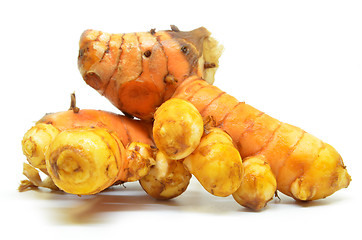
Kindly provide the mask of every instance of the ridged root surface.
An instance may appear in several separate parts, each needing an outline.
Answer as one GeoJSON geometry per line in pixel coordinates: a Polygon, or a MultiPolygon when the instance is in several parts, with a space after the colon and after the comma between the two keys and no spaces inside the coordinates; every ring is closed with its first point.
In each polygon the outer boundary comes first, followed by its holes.
{"type": "Polygon", "coordinates": [[[175,93],[173,97],[184,99],[190,101],[199,111],[203,117],[211,117],[215,122],[216,126],[221,128],[227,132],[232,138],[239,151],[242,158],[259,155],[264,155],[265,159],[270,165],[273,172],[277,180],[278,189],[285,194],[299,200],[313,200],[323,198],[332,194],[336,191],[349,185],[351,178],[348,173],[341,157],[335,149],[331,146],[299,128],[279,121],[245,103],[240,101],[226,93],[202,80],[198,80],[194,78],[189,78],[182,83],[175,93]]]}
{"type": "Polygon", "coordinates": [[[103,190],[113,184],[117,179],[121,167],[124,150],[123,146],[116,136],[104,129],[100,128],[79,128],[64,131],[58,134],[50,145],[46,155],[46,163],[48,172],[56,185],[65,192],[81,195],[95,194],[103,190]]]}

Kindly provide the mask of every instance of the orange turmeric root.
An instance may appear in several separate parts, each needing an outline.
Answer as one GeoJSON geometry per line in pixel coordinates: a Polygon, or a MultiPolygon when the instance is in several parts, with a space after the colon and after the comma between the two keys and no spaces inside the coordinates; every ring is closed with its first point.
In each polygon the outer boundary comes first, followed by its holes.
{"type": "Polygon", "coordinates": [[[279,121],[243,102],[240,102],[235,98],[222,91],[218,88],[209,84],[205,81],[196,77],[191,77],[180,84],[173,97],[188,100],[197,108],[203,117],[213,117],[216,126],[223,129],[231,136],[243,159],[252,156],[262,155],[269,164],[277,180],[278,190],[287,195],[299,200],[313,200],[327,197],[336,191],[349,185],[351,178],[348,173],[341,157],[335,149],[331,146],[299,128],[279,121]]]}
{"type": "Polygon", "coordinates": [[[210,33],[204,28],[196,29],[190,32],[180,32],[177,28],[173,27],[172,31],[164,31],[156,32],[152,30],[148,33],[141,34],[137,33],[113,35],[91,30],[84,32],[81,38],[78,65],[81,73],[86,83],[104,95],[119,109],[124,112],[142,119],[151,120],[156,108],[170,97],[182,98],[191,102],[199,111],[203,117],[211,116],[216,121],[216,126],[222,128],[231,136],[239,151],[242,158],[253,156],[265,159],[269,164],[277,180],[278,190],[296,199],[303,200],[312,200],[327,197],[336,191],[349,185],[351,178],[348,174],[341,157],[334,148],[299,128],[279,121],[223,92],[218,88],[209,84],[213,82],[213,76],[209,79],[207,72],[217,69],[221,49],[217,42],[210,37],[210,33]]]}
{"type": "Polygon", "coordinates": [[[151,120],[156,108],[169,99],[179,84],[190,75],[196,75],[212,83],[214,79],[214,74],[218,66],[218,60],[223,48],[210,36],[210,32],[202,27],[189,32],[179,31],[177,27],[171,25],[172,31],[155,31],[119,34],[111,34],[94,30],[87,30],[82,34],[79,44],[78,66],[81,74],[86,83],[110,100],[116,107],[125,113],[146,120],[151,120]]]}
{"type": "Polygon", "coordinates": [[[22,143],[23,151],[31,165],[49,175],[57,187],[66,192],[81,195],[98,193],[118,181],[125,182],[138,180],[147,175],[151,167],[155,163],[152,136],[152,128],[151,124],[103,111],[91,110],[81,110],[74,108],[67,111],[45,115],[40,121],[25,134],[22,143]]]}

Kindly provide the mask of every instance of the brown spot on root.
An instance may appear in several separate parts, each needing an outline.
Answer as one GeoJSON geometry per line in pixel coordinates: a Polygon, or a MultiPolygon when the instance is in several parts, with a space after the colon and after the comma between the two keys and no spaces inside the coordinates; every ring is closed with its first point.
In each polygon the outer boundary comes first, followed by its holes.
{"type": "Polygon", "coordinates": [[[84,76],[83,78],[86,83],[90,86],[96,90],[100,90],[102,86],[102,82],[99,76],[94,72],[87,72],[84,76]]]}
{"type": "Polygon", "coordinates": [[[164,83],[169,84],[176,84],[178,81],[173,75],[169,74],[164,78],[164,83]]]}
{"type": "Polygon", "coordinates": [[[147,58],[151,56],[151,52],[152,51],[148,50],[144,52],[144,56],[147,58]]]}
{"type": "Polygon", "coordinates": [[[189,50],[190,49],[186,46],[182,46],[181,49],[181,50],[184,54],[188,54],[189,50]]]}
{"type": "Polygon", "coordinates": [[[85,49],[83,48],[79,50],[78,59],[83,57],[85,52],[85,49]]]}
{"type": "Polygon", "coordinates": [[[204,69],[212,68],[216,67],[216,64],[214,63],[205,62],[204,65],[204,69]]]}
{"type": "Polygon", "coordinates": [[[132,151],[130,157],[131,160],[136,159],[137,155],[136,156],[135,152],[132,151]]]}

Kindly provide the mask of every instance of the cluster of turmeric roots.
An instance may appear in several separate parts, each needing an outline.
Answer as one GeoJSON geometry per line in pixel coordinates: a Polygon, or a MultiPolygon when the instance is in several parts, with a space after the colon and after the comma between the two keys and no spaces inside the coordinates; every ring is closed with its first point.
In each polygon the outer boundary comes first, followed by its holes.
{"type": "Polygon", "coordinates": [[[81,74],[87,84],[109,99],[125,116],[99,110],[78,109],[73,94],[71,108],[67,111],[48,114],[38,121],[25,135],[22,142],[23,151],[29,163],[24,163],[24,174],[30,179],[22,181],[19,190],[35,187],[45,187],[62,190],[68,193],[80,195],[95,194],[117,183],[139,181],[143,189],[151,196],[158,199],[169,199],[180,196],[186,189],[193,174],[207,191],[216,196],[225,197],[231,195],[240,205],[256,210],[262,209],[273,197],[277,190],[297,200],[307,201],[324,198],[349,185],[351,180],[341,157],[333,147],[299,128],[279,121],[245,103],[238,100],[212,85],[222,48],[204,27],[188,32],[181,31],[173,25],[169,31],[152,31],[141,33],[111,34],[87,29],[81,36],[78,64],[81,74]],[[46,174],[49,178],[41,181],[37,169],[46,174]]]}

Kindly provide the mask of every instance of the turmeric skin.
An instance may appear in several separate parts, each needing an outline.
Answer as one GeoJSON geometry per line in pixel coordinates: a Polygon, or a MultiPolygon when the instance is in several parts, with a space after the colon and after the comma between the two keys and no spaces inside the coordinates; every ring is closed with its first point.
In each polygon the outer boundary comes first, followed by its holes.
{"type": "Polygon", "coordinates": [[[231,136],[243,159],[250,156],[263,155],[270,166],[277,180],[278,190],[287,195],[299,200],[313,200],[327,197],[336,191],[349,185],[351,178],[348,173],[341,157],[335,149],[331,146],[299,128],[279,121],[243,102],[240,102],[235,98],[222,91],[218,88],[209,84],[203,80],[191,77],[180,84],[173,97],[188,100],[197,108],[203,117],[211,117],[216,121],[216,126],[224,130],[231,136]]]}
{"type": "Polygon", "coordinates": [[[258,156],[263,156],[270,166],[277,180],[278,190],[296,199],[303,200],[312,200],[327,197],[336,191],[349,185],[351,178],[347,172],[342,159],[334,148],[299,128],[279,121],[222,91],[218,88],[209,84],[213,82],[213,74],[210,81],[207,75],[208,70],[216,70],[218,66],[218,59],[221,53],[221,49],[215,40],[211,40],[210,34],[205,28],[199,28],[187,33],[172,27],[172,31],[163,31],[157,32],[153,30],[148,34],[152,36],[134,33],[121,35],[121,41],[111,63],[102,65],[103,59],[107,60],[108,54],[113,54],[111,50],[113,36],[97,31],[88,30],[81,36],[78,66],[83,77],[87,83],[104,95],[120,110],[141,119],[152,120],[156,108],[170,97],[181,98],[189,101],[196,107],[203,117],[211,117],[216,121],[216,126],[226,131],[232,138],[242,158],[258,156]],[[165,85],[159,84],[151,74],[153,66],[159,70],[165,85]],[[159,48],[160,55],[152,54],[159,48]],[[137,44],[142,40],[142,48],[137,44]],[[151,36],[156,37],[154,42],[151,36]],[[140,36],[135,39],[134,35],[140,36]]]}
{"type": "Polygon", "coordinates": [[[83,127],[80,128],[65,130],[59,133],[53,140],[45,154],[47,170],[50,176],[56,185],[65,192],[74,194],[83,195],[94,194],[99,192],[110,186],[118,179],[121,172],[125,157],[125,149],[116,136],[103,128],[91,128],[83,127]]]}
{"type": "MultiPolygon", "coordinates": [[[[161,192],[168,192],[171,188],[175,194],[175,183],[168,179],[171,175],[175,181],[180,181],[178,189],[183,189],[184,182],[179,179],[187,179],[187,172],[189,172],[196,177],[205,190],[216,196],[225,197],[232,194],[235,200],[241,205],[255,210],[259,210],[266,206],[267,202],[271,200],[276,190],[276,181],[269,165],[264,161],[264,157],[260,155],[246,159],[246,164],[242,160],[238,151],[235,147],[231,138],[226,132],[219,128],[214,127],[216,121],[211,117],[206,117],[203,119],[195,107],[188,101],[177,98],[172,98],[161,105],[156,111],[153,132],[157,148],[160,150],[156,158],[156,165],[152,167],[150,174],[140,180],[141,184],[148,193],[156,198],[160,198],[161,192]],[[169,166],[176,165],[171,160],[179,159],[176,164],[182,163],[188,171],[177,171],[169,175],[169,166]],[[179,154],[186,158],[180,160],[179,154]],[[196,146],[195,150],[192,146],[196,146]]],[[[170,197],[174,195],[166,194],[170,197]]]]}
{"type": "Polygon", "coordinates": [[[212,128],[207,130],[207,131],[202,138],[200,143],[194,152],[185,158],[184,163],[186,167],[198,180],[205,189],[210,193],[216,196],[225,197],[235,192],[240,187],[242,176],[242,160],[238,151],[234,146],[232,140],[229,135],[219,128],[212,128]]]}
{"type": "Polygon", "coordinates": [[[165,154],[169,159],[179,160],[184,158],[191,154],[198,146],[204,131],[203,119],[197,109],[189,102],[181,99],[173,98],[163,103],[157,110],[155,114],[155,120],[153,126],[153,135],[157,148],[165,154]]]}
{"type": "Polygon", "coordinates": [[[240,187],[232,194],[234,200],[243,206],[255,210],[260,210],[265,207],[268,202],[273,199],[276,191],[277,185],[275,177],[269,165],[265,160],[265,157],[262,155],[256,155],[243,159],[243,170],[240,187]]]}
{"type": "Polygon", "coordinates": [[[38,168],[51,177],[57,187],[66,192],[80,195],[97,193],[110,186],[117,181],[125,182],[138,180],[148,174],[151,166],[155,164],[154,157],[154,144],[151,136],[152,132],[152,125],[147,123],[104,111],[87,109],[80,110],[73,106],[70,110],[46,115],[33,127],[25,134],[22,142],[23,152],[32,166],[38,168]]]}
{"type": "Polygon", "coordinates": [[[156,155],[155,164],[151,168],[148,174],[139,180],[142,187],[146,193],[154,198],[164,200],[175,198],[185,192],[189,184],[190,178],[191,180],[191,175],[188,170],[184,166],[182,160],[177,160],[171,159],[165,154],[161,151],[158,151],[156,155]]]}
{"type": "Polygon", "coordinates": [[[190,31],[179,31],[173,26],[171,31],[158,31],[118,34],[111,34],[94,30],[86,30],[80,38],[79,47],[78,66],[81,74],[86,83],[110,100],[115,106],[125,113],[146,120],[152,120],[155,109],[171,97],[178,85],[190,75],[196,75],[205,79],[212,83],[214,79],[214,75],[218,65],[218,60],[223,48],[210,36],[210,32],[203,27],[190,31]]]}

